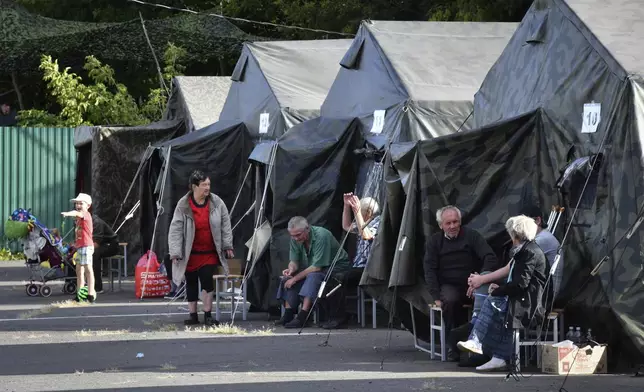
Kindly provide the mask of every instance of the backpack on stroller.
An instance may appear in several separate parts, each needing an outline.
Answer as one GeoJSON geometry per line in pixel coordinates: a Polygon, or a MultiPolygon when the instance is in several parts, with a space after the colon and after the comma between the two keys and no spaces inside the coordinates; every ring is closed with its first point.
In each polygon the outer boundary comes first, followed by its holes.
{"type": "Polygon", "coordinates": [[[27,210],[20,208],[13,212],[11,216],[5,223],[5,234],[8,239],[22,242],[27,267],[30,272],[29,281],[26,285],[27,296],[37,296],[50,297],[52,288],[46,283],[55,280],[64,280],[63,292],[67,294],[76,294],[76,274],[73,259],[75,249],[71,246],[64,245],[61,237],[54,231],[49,229],[27,210]]]}

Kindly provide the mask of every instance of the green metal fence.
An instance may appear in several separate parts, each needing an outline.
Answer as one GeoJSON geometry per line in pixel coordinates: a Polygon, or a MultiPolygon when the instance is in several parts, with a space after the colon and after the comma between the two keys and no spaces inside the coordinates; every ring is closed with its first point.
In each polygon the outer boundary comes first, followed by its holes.
{"type": "MultiPolygon", "coordinates": [[[[73,208],[69,200],[74,197],[76,168],[76,153],[74,145],[74,128],[4,128],[0,127],[0,216],[2,224],[0,226],[0,247],[9,246],[4,236],[4,222],[15,209],[20,208],[31,209],[32,213],[47,227],[62,229],[61,225],[63,221],[60,213],[73,208]]],[[[71,228],[71,222],[66,222],[65,232],[71,228]]]]}

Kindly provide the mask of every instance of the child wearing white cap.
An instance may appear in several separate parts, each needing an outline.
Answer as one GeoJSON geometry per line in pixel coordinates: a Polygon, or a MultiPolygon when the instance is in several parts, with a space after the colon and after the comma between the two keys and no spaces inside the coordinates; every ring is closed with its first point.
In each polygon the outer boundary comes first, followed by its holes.
{"type": "Polygon", "coordinates": [[[93,224],[92,217],[88,210],[92,203],[91,197],[84,193],[79,193],[77,197],[71,200],[75,205],[75,210],[61,213],[65,217],[74,217],[76,222],[75,239],[75,245],[78,257],[76,268],[77,276],[77,284],[79,295],[77,295],[77,300],[81,299],[80,293],[85,284],[85,277],[87,280],[87,298],[90,302],[94,302],[96,298],[95,281],[92,264],[94,250],[93,233],[93,224]]]}

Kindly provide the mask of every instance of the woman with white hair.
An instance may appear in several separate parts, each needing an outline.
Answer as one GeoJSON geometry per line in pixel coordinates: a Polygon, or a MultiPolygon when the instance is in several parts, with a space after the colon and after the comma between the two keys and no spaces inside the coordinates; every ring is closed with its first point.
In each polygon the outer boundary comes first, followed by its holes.
{"type": "Polygon", "coordinates": [[[468,341],[458,343],[459,349],[493,357],[490,361],[476,368],[480,372],[506,368],[513,358],[513,329],[518,328],[528,328],[535,325],[540,325],[544,315],[542,300],[546,278],[546,258],[540,247],[534,242],[537,232],[537,226],[534,220],[523,215],[510,218],[506,223],[506,229],[511,238],[513,244],[511,252],[512,257],[510,271],[507,282],[502,285],[491,284],[487,297],[476,320],[468,341]]]}
{"type": "Polygon", "coordinates": [[[344,194],[344,204],[342,220],[343,230],[356,234],[358,238],[356,252],[351,268],[343,274],[338,274],[337,279],[342,286],[329,298],[328,304],[330,320],[321,326],[326,329],[336,329],[347,325],[346,298],[348,289],[355,289],[359,284],[365,267],[369,259],[372,245],[377,233],[380,221],[380,208],[378,203],[374,198],[366,197],[360,199],[352,193],[344,194]]]}

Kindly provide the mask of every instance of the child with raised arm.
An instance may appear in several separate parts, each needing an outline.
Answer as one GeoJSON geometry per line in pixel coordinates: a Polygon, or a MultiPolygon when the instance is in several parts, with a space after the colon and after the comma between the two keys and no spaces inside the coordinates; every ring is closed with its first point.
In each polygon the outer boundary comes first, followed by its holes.
{"type": "Polygon", "coordinates": [[[94,250],[93,233],[93,224],[92,217],[88,210],[92,203],[91,197],[84,193],[79,193],[77,197],[71,201],[75,203],[75,210],[61,213],[65,217],[71,217],[75,218],[76,227],[75,232],[75,246],[77,250],[77,262],[76,266],[77,280],[77,301],[82,300],[79,294],[87,282],[87,300],[92,303],[96,300],[95,281],[92,264],[94,250]]]}

